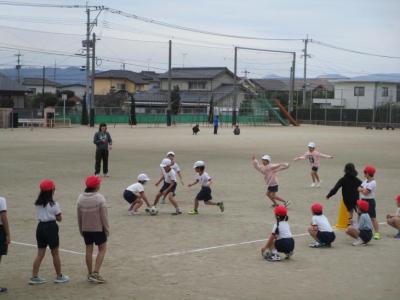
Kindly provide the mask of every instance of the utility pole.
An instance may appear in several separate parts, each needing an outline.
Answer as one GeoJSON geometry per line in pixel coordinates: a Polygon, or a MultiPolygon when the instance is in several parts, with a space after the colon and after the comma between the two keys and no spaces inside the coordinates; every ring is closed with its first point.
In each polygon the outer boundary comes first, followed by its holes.
{"type": "Polygon", "coordinates": [[[42,97],[44,96],[45,90],[45,66],[43,66],[42,73],[42,97]]]}
{"type": "Polygon", "coordinates": [[[56,81],[56,72],[57,64],[55,60],[54,65],[53,76],[53,80],[56,81]]]}
{"type": "Polygon", "coordinates": [[[245,75],[246,80],[248,77],[248,73],[249,75],[250,71],[244,70],[243,72],[245,75]]]}
{"type": "Polygon", "coordinates": [[[22,56],[19,51],[17,55],[16,53],[15,56],[17,56],[17,63],[16,67],[17,73],[17,82],[20,83],[20,69],[21,71],[20,57],[22,56]]]}
{"type": "Polygon", "coordinates": [[[171,97],[172,83],[171,79],[172,75],[172,42],[173,41],[169,40],[169,53],[168,72],[168,98],[167,117],[167,126],[171,126],[171,108],[172,110],[171,101],[171,97]]]}
{"type": "Polygon", "coordinates": [[[290,94],[288,106],[289,112],[290,114],[293,113],[294,96],[295,90],[295,74],[296,56],[296,52],[293,52],[293,57],[291,71],[291,81],[290,94]]]}
{"type": "Polygon", "coordinates": [[[92,70],[91,77],[91,97],[90,116],[90,127],[94,127],[95,120],[94,107],[94,102],[95,92],[94,94],[95,88],[95,64],[96,58],[95,54],[96,44],[96,35],[94,32],[92,35],[92,67],[91,72],[92,70]]]}
{"type": "MultiPolygon", "coordinates": [[[[90,116],[91,110],[91,105],[90,84],[90,24],[91,26],[90,19],[90,10],[88,7],[86,10],[87,17],[86,30],[86,40],[84,44],[86,48],[86,100],[85,98],[86,104],[87,109],[88,107],[89,114],[90,116]]],[[[91,124],[91,120],[89,120],[90,122],[91,124]]]]}
{"type": "MultiPolygon", "coordinates": [[[[306,104],[306,99],[307,81],[307,58],[310,57],[307,52],[308,44],[309,41],[313,41],[309,39],[308,40],[308,35],[307,35],[305,40],[304,41],[305,46],[303,52],[304,50],[304,56],[303,54],[304,60],[304,69],[303,88],[303,105],[306,104]]],[[[312,100],[311,98],[310,109],[310,122],[312,118],[312,100]]]]}
{"type": "Polygon", "coordinates": [[[122,70],[126,70],[126,63],[123,62],[121,66],[122,68],[122,70]]]}
{"type": "Polygon", "coordinates": [[[237,73],[237,57],[238,47],[235,46],[234,51],[234,99],[233,104],[232,121],[232,125],[236,125],[237,123],[237,107],[238,93],[238,89],[237,84],[238,86],[237,73]]]}

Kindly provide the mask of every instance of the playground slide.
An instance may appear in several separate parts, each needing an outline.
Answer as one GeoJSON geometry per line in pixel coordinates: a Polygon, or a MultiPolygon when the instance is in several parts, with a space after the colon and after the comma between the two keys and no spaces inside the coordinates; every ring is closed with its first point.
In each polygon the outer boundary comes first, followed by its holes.
{"type": "Polygon", "coordinates": [[[293,126],[299,126],[299,125],[292,117],[281,103],[278,99],[275,99],[275,102],[279,108],[281,112],[289,121],[293,126]]]}
{"type": "Polygon", "coordinates": [[[266,109],[272,113],[280,123],[284,126],[288,126],[289,124],[286,119],[282,118],[281,114],[275,109],[274,108],[269,100],[265,99],[262,99],[263,103],[264,104],[266,109]]]}

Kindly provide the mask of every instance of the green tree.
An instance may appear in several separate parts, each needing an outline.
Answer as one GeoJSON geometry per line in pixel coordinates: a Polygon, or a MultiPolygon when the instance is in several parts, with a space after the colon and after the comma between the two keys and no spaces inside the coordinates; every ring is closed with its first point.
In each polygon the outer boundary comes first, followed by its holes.
{"type": "Polygon", "coordinates": [[[56,106],[58,102],[58,98],[56,95],[49,93],[45,93],[43,94],[38,94],[33,97],[33,103],[35,107],[40,107],[41,103],[43,103],[43,107],[49,107],[56,106]]]}
{"type": "Polygon", "coordinates": [[[82,105],[82,112],[81,121],[81,125],[88,125],[89,123],[88,112],[86,102],[86,93],[83,98],[82,105]]]}
{"type": "Polygon", "coordinates": [[[136,125],[137,123],[136,116],[136,112],[135,99],[133,95],[131,97],[130,115],[129,121],[130,125],[136,125]]]}
{"type": "Polygon", "coordinates": [[[175,115],[179,114],[180,110],[181,100],[179,87],[178,86],[174,86],[173,91],[172,89],[170,98],[171,102],[171,112],[174,116],[175,115]]]}

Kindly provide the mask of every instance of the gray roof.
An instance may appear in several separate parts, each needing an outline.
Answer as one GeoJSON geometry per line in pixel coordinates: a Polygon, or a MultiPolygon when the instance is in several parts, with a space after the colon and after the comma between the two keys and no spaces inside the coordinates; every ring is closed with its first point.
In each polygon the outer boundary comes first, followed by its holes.
{"type": "Polygon", "coordinates": [[[102,72],[96,73],[95,78],[101,78],[108,79],[112,78],[119,79],[125,79],[135,83],[136,84],[145,84],[149,82],[143,79],[143,74],[142,74],[127,70],[109,70],[102,72]]]}
{"type": "MultiPolygon", "coordinates": [[[[289,91],[290,87],[290,79],[286,78],[280,79],[250,79],[265,91],[289,91]]],[[[313,90],[319,87],[321,87],[329,91],[333,91],[334,87],[332,83],[328,80],[321,78],[311,78],[307,80],[307,90],[313,90]]],[[[303,88],[303,79],[296,79],[294,89],[296,91],[301,91],[303,88]]]]}
{"type": "MultiPolygon", "coordinates": [[[[213,79],[221,74],[227,72],[233,77],[234,75],[228,68],[224,67],[198,67],[196,68],[172,68],[171,75],[172,79],[213,79]]],[[[168,79],[168,72],[164,73],[160,74],[159,79],[168,79]]]]}
{"type": "MultiPolygon", "coordinates": [[[[31,86],[42,86],[43,84],[43,78],[39,78],[41,77],[37,78],[23,78],[23,80],[22,85],[31,86]]],[[[52,86],[57,87],[59,84],[53,81],[51,81],[47,79],[44,80],[45,86],[52,86]]]]}
{"type": "Polygon", "coordinates": [[[62,88],[75,87],[79,87],[77,86],[81,87],[85,87],[85,84],[79,83],[74,83],[70,84],[67,84],[61,85],[58,87],[62,88]]]}
{"type": "Polygon", "coordinates": [[[1,74],[0,75],[0,91],[2,92],[6,91],[7,92],[28,92],[28,89],[26,88],[16,81],[9,78],[1,74]]]}
{"type": "Polygon", "coordinates": [[[359,76],[346,79],[342,79],[334,80],[335,84],[337,82],[348,82],[359,83],[366,82],[373,83],[377,82],[384,83],[400,83],[400,76],[397,74],[373,74],[371,75],[359,76]]]}

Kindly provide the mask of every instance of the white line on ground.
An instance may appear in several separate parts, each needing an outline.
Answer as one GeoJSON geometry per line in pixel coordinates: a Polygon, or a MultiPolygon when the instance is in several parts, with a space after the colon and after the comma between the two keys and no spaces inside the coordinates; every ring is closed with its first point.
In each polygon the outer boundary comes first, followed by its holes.
{"type": "MultiPolygon", "coordinates": [[[[74,251],[65,249],[59,248],[60,253],[61,252],[73,254],[78,255],[85,255],[85,253],[81,252],[74,251]]],[[[25,246],[37,248],[37,245],[26,243],[19,242],[13,241],[11,241],[12,244],[25,246]]]]}
{"type": "MultiPolygon", "coordinates": [[[[149,256],[149,258],[155,258],[171,256],[175,256],[194,253],[202,252],[216,249],[225,248],[243,245],[256,243],[260,242],[264,242],[268,239],[259,239],[257,240],[247,241],[236,243],[225,244],[221,245],[195,249],[178,251],[174,252],[167,253],[149,256]]],[[[303,233],[299,234],[293,235],[293,237],[300,237],[309,235],[309,233],[303,233]]],[[[378,224],[380,225],[384,225],[387,223],[383,222],[378,224]]],[[[334,229],[335,232],[339,229],[334,229]]]]}

